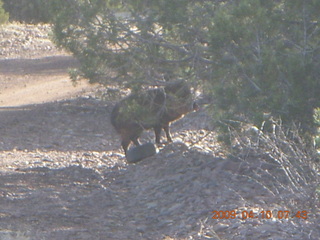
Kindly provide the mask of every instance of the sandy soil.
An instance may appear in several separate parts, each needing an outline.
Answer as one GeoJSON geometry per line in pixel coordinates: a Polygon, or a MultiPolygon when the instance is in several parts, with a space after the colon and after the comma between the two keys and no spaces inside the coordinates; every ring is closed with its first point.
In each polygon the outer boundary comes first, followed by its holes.
{"type": "Polygon", "coordinates": [[[75,86],[69,79],[68,70],[77,67],[77,61],[65,52],[56,48],[48,38],[49,29],[47,25],[39,25],[36,29],[31,25],[18,25],[3,26],[0,34],[2,38],[0,44],[1,48],[0,53],[0,107],[18,106],[32,104],[36,104],[71,98],[82,94],[86,91],[95,88],[95,86],[90,85],[84,80],[80,82],[75,86]]]}
{"type": "MultiPolygon", "coordinates": [[[[67,72],[69,67],[74,67],[78,64],[70,55],[54,47],[48,37],[50,26],[11,24],[0,29],[0,239],[30,240],[131,239],[169,240],[198,239],[320,239],[319,203],[315,195],[311,194],[307,201],[301,201],[301,197],[286,189],[286,178],[279,165],[262,157],[246,155],[247,162],[235,156],[226,157],[216,140],[216,136],[210,126],[210,119],[203,109],[173,124],[172,128],[174,143],[163,147],[158,154],[135,164],[128,165],[120,148],[119,140],[109,121],[110,112],[114,103],[96,98],[96,87],[83,82],[74,87],[70,81],[67,72]],[[237,218],[216,217],[215,211],[232,211],[238,213],[237,218]],[[280,210],[290,211],[290,219],[278,219],[276,213],[280,210]],[[261,217],[261,211],[271,210],[275,215],[268,219],[261,217]],[[295,217],[297,211],[308,211],[308,219],[295,217]],[[240,218],[245,211],[254,213],[256,218],[240,218]]],[[[154,137],[151,133],[145,133],[142,139],[147,142],[154,137]]],[[[310,183],[317,181],[310,176],[310,183]]],[[[308,184],[303,189],[310,189],[308,184]]]]}

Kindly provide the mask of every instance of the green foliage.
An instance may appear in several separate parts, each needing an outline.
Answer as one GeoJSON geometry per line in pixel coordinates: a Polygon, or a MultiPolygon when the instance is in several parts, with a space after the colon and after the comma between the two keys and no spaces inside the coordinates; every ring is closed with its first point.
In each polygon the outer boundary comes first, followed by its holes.
{"type": "Polygon", "coordinates": [[[5,12],[5,10],[3,8],[3,2],[0,0],[0,24],[3,24],[7,22],[9,18],[9,14],[5,12]]]}
{"type": "MultiPolygon", "coordinates": [[[[194,78],[196,70],[198,75],[203,71],[199,68],[203,50],[197,39],[200,35],[202,23],[200,18],[194,23],[191,15],[198,16],[191,5],[195,5],[199,13],[211,12],[200,4],[184,0],[174,1],[127,1],[121,5],[114,1],[97,0],[95,1],[62,1],[58,5],[60,10],[54,21],[55,40],[60,45],[71,51],[80,61],[82,65],[81,70],[84,77],[88,78],[93,82],[102,82],[106,84],[106,80],[127,83],[131,86],[165,78],[172,78],[183,77],[194,78]]],[[[204,38],[207,34],[201,33],[204,38]]]]}
{"type": "Polygon", "coordinates": [[[56,43],[72,52],[79,60],[81,64],[79,74],[93,82],[107,83],[114,82],[122,83],[132,88],[139,88],[141,84],[150,83],[156,80],[183,78],[201,83],[204,92],[213,95],[215,100],[212,108],[216,122],[235,123],[246,121],[260,126],[266,115],[283,119],[283,123],[300,122],[305,131],[310,132],[314,131],[313,110],[320,105],[320,51],[320,21],[319,17],[320,7],[319,1],[280,0],[276,1],[248,0],[235,1],[207,0],[197,1],[179,0],[175,1],[155,0],[116,1],[112,0],[56,0],[51,14],[54,18],[54,30],[56,43]]]}
{"type": "Polygon", "coordinates": [[[231,113],[234,117],[242,116],[258,125],[262,123],[263,113],[269,113],[276,118],[281,117],[285,123],[297,122],[302,123],[302,128],[306,131],[313,131],[313,109],[320,104],[319,57],[319,42],[320,36],[319,27],[320,19],[317,13],[320,9],[317,1],[310,1],[301,3],[301,1],[271,1],[245,0],[235,4],[221,6],[216,12],[214,19],[214,24],[210,30],[212,51],[219,60],[213,67],[218,70],[215,77],[211,79],[212,93],[218,94],[217,103],[218,107],[224,111],[222,118],[231,113]]]}

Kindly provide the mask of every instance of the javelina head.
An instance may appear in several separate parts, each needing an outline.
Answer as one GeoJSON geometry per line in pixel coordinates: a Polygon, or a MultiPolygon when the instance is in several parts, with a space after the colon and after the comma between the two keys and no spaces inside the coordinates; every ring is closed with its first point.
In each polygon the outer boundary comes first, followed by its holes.
{"type": "Polygon", "coordinates": [[[198,105],[193,101],[193,97],[189,86],[186,81],[182,80],[178,80],[176,81],[167,83],[165,87],[166,97],[166,105],[170,115],[183,115],[194,110],[198,110],[198,105]]]}

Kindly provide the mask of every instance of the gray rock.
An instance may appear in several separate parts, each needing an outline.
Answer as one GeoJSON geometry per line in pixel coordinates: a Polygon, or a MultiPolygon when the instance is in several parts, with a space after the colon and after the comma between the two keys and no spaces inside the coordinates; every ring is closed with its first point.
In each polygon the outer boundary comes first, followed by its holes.
{"type": "Polygon", "coordinates": [[[141,145],[130,149],[130,150],[127,151],[126,158],[129,164],[130,163],[135,163],[140,161],[146,158],[154,155],[157,153],[157,149],[154,144],[150,143],[146,143],[146,144],[141,145]]]}

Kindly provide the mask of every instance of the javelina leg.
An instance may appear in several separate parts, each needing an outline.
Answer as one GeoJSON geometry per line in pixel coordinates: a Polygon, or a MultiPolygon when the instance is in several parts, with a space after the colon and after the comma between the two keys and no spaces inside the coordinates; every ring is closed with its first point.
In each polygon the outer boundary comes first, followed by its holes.
{"type": "Polygon", "coordinates": [[[156,144],[160,144],[161,134],[162,127],[160,126],[156,126],[155,128],[154,126],[155,138],[156,144]]]}
{"type": "Polygon", "coordinates": [[[131,141],[132,140],[127,139],[123,139],[125,140],[122,140],[121,144],[126,155],[128,147],[131,141]]]}
{"type": "Polygon", "coordinates": [[[132,141],[136,146],[140,146],[141,145],[138,139],[139,138],[135,138],[131,139],[132,141]]]}
{"type": "Polygon", "coordinates": [[[168,124],[164,126],[163,127],[163,128],[166,134],[167,140],[168,142],[172,142],[171,134],[170,133],[169,124],[168,124]]]}

